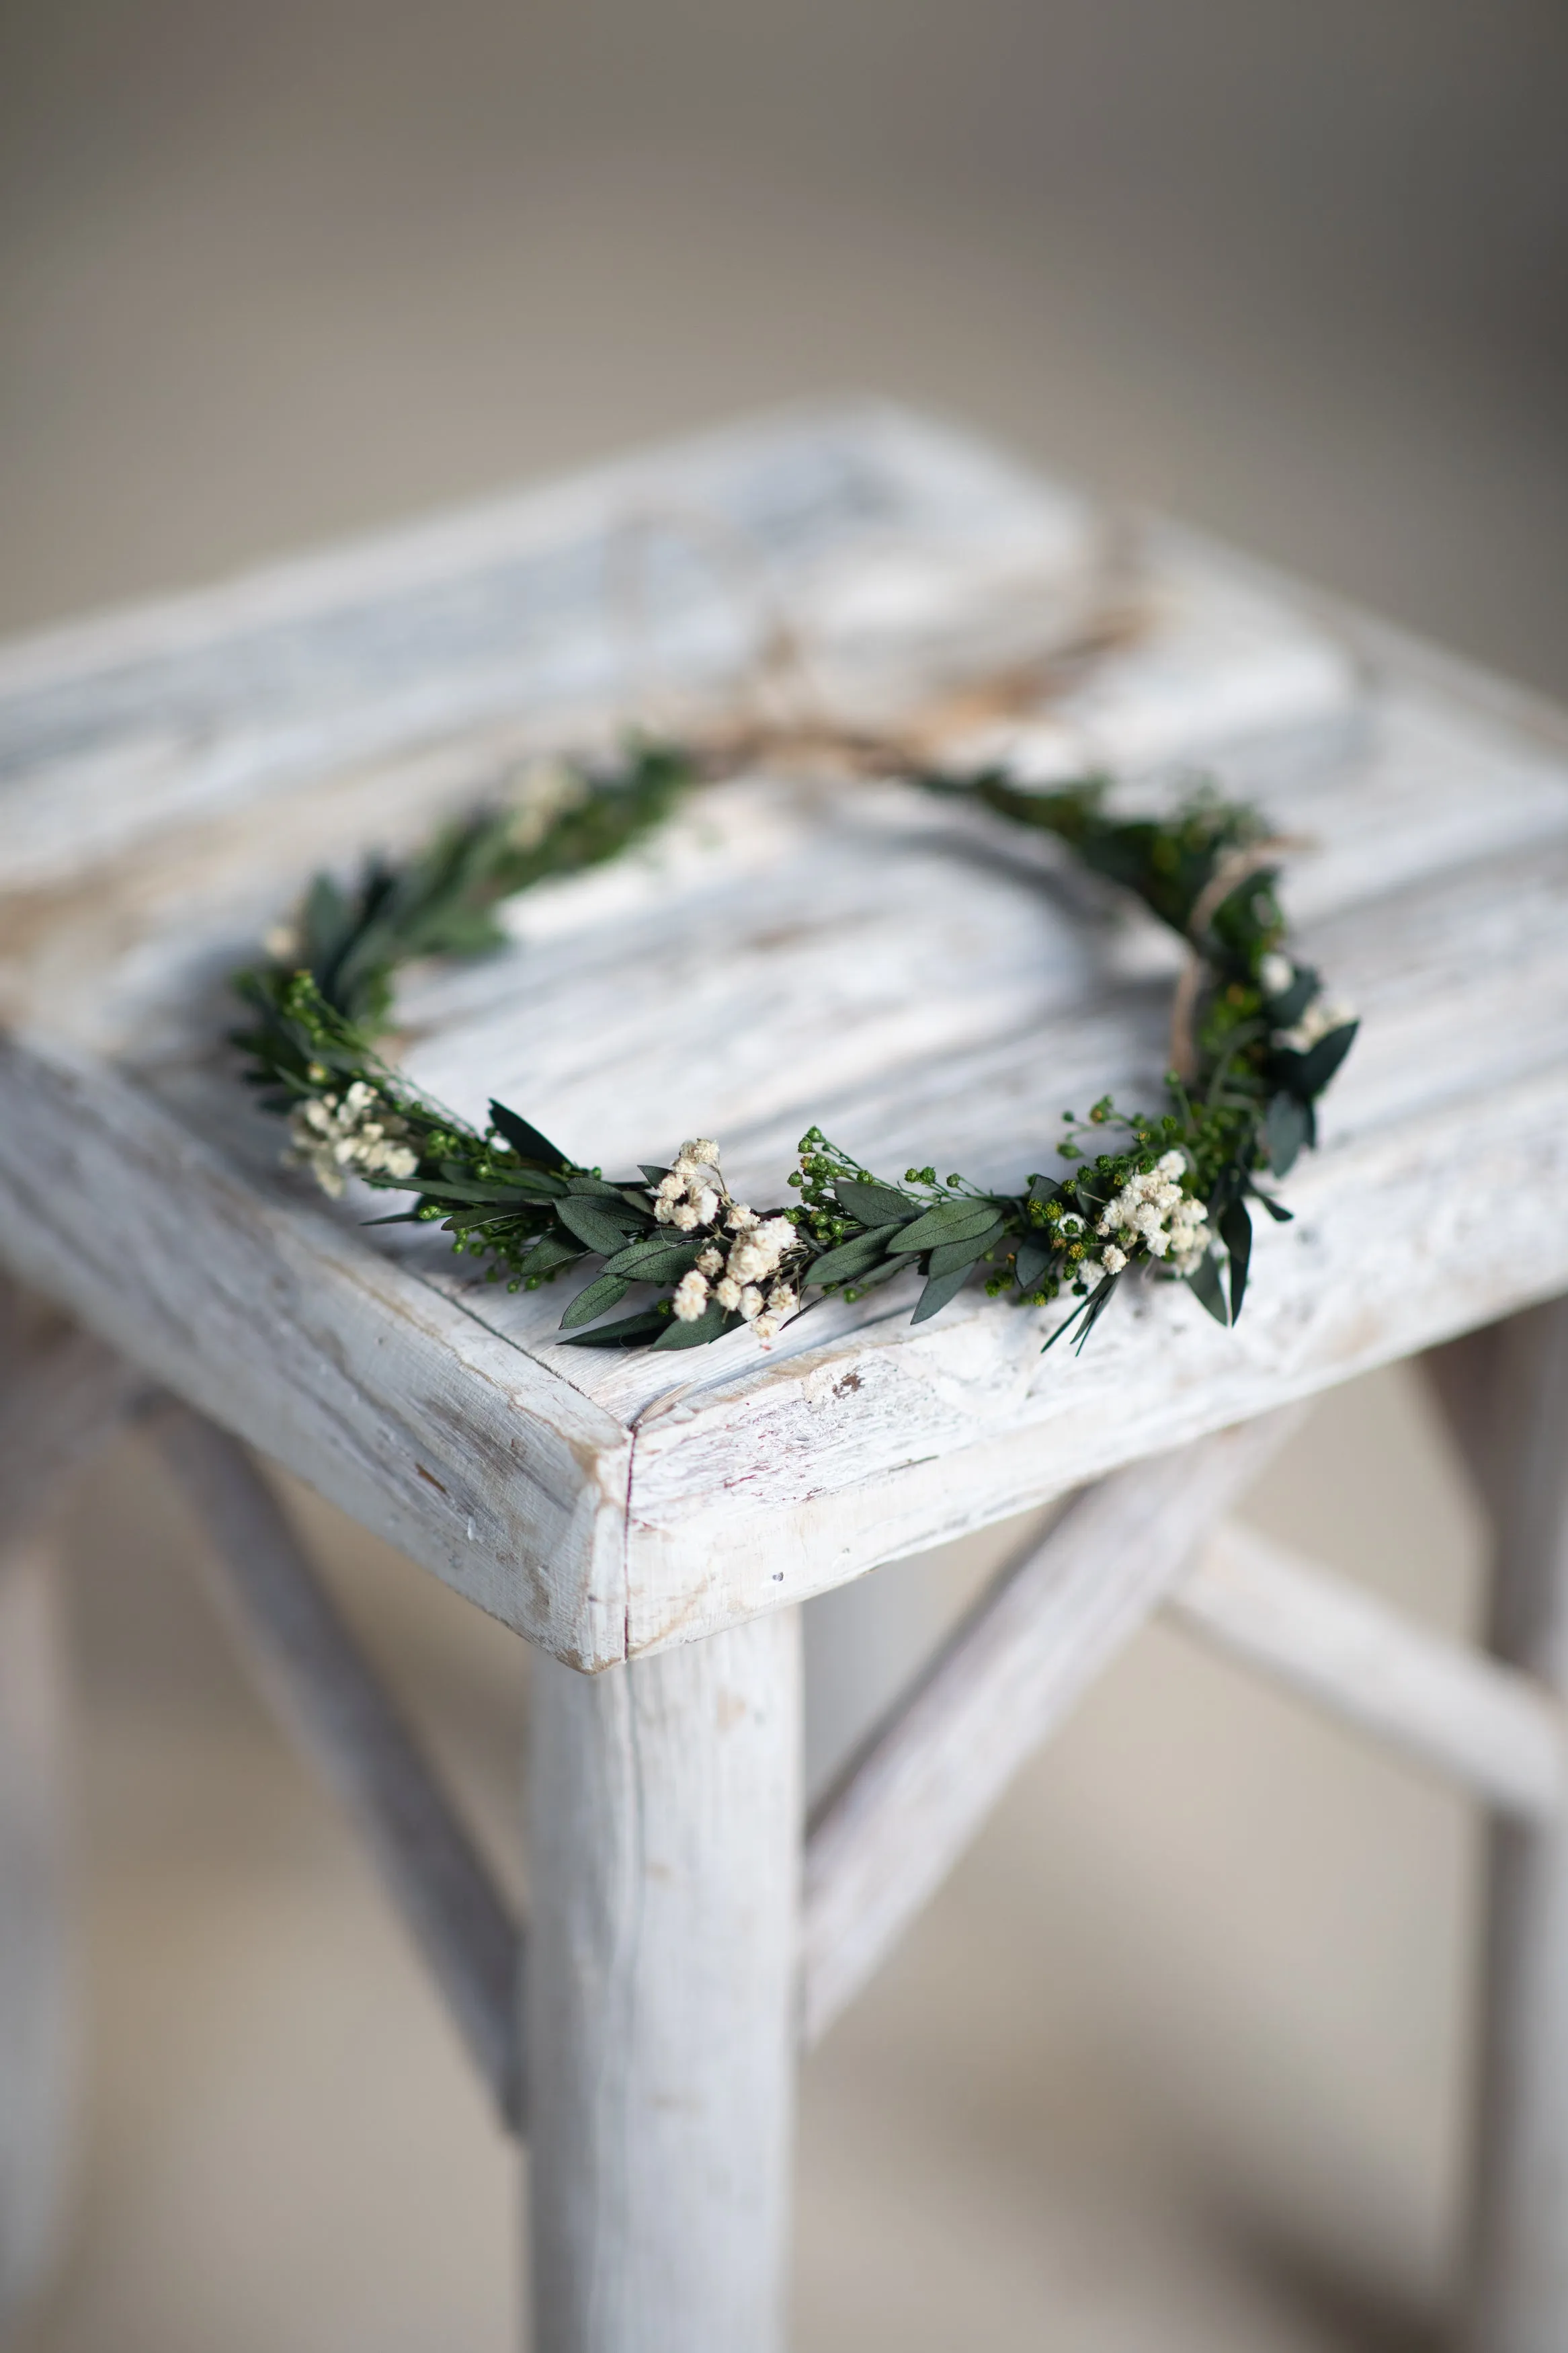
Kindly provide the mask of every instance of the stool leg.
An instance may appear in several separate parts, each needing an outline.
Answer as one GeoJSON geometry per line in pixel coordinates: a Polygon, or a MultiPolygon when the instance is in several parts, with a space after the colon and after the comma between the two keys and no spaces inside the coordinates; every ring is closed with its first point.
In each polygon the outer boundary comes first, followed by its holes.
{"type": "MultiPolygon", "coordinates": [[[[1561,2353],[1568,2344],[1568,1820],[1539,1829],[1497,1820],[1489,1830],[1488,1928],[1469,2283],[1468,2341],[1476,2353],[1561,2353]]],[[[1477,1400],[1490,1427],[1489,1493],[1498,1534],[1492,1642],[1500,1655],[1533,1673],[1568,1702],[1568,1300],[1517,1316],[1498,1331],[1490,1350],[1489,1395],[1477,1400]]]]}
{"type": "Polygon", "coordinates": [[[542,1657],[535,1661],[530,1806],[530,1948],[525,2001],[535,2353],[782,2353],[796,2027],[795,1969],[801,1833],[799,1624],[792,1609],[589,1678],[542,1657]]]}
{"type": "Polygon", "coordinates": [[[68,1934],[63,1784],[65,1710],[54,1546],[43,1537],[0,1546],[0,2333],[18,2315],[40,2284],[55,2250],[68,2152],[68,2126],[76,2053],[71,1943],[68,1934]]]}

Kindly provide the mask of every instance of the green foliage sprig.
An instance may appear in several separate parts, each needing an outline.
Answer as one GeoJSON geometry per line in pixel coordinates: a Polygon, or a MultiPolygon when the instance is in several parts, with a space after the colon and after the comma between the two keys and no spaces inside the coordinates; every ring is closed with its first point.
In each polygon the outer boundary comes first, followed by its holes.
{"type": "Polygon", "coordinates": [[[577,1345],[681,1348],[748,1324],[765,1341],[801,1309],[806,1289],[852,1299],[910,1269],[924,1277],[913,1320],[932,1316],[973,1279],[1019,1303],[1074,1303],[1045,1345],[1076,1329],[1080,1347],[1125,1276],[1140,1266],[1185,1283],[1222,1324],[1240,1314],[1251,1256],[1253,1204],[1279,1220],[1290,1215],[1264,1186],[1316,1140],[1315,1105],[1352,1043],[1357,1023],[1286,950],[1274,844],[1258,813],[1204,790],[1168,818],[1114,817],[1099,778],[1032,793],[995,769],[919,780],[1064,841],[1087,867],[1135,895],[1187,943],[1194,961],[1178,994],[1178,1051],[1158,1114],[1123,1113],[1105,1096],[1080,1120],[1064,1113],[1055,1173],[1032,1175],[1020,1194],[991,1193],[928,1166],[893,1181],[873,1175],[812,1127],[802,1140],[788,1206],[759,1213],[729,1193],[713,1141],[693,1138],[672,1161],[617,1180],[572,1162],[523,1118],[499,1102],[478,1131],[413,1090],[377,1053],[398,967],[416,956],[481,952],[503,938],[494,909],[520,891],[611,859],[660,823],[703,776],[700,759],[677,746],[637,744],[612,768],[560,767],[522,805],[488,810],[441,829],[426,849],[399,865],[374,860],[352,889],[318,877],[292,933],[269,942],[270,959],[236,979],[252,1022],[235,1036],[267,1106],[289,1115],[292,1158],[336,1194],[349,1177],[416,1197],[412,1207],[377,1223],[437,1222],[513,1292],[600,1265],[561,1318],[577,1345]],[[635,1286],[645,1303],[605,1324],[635,1286]]]}

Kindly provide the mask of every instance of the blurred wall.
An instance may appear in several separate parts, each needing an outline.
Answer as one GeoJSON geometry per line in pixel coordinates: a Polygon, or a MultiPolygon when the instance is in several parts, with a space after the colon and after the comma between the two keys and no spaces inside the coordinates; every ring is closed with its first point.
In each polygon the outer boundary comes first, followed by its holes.
{"type": "Polygon", "coordinates": [[[0,624],[13,627],[805,389],[869,382],[953,408],[1121,492],[1163,501],[1535,678],[1562,674],[1567,612],[1568,10],[1536,0],[53,0],[47,9],[5,0],[0,97],[0,624]]]}
{"type": "MultiPolygon", "coordinates": [[[[28,627],[795,394],[865,384],[951,410],[1123,497],[1159,501],[1550,688],[1568,679],[1568,12],[1552,0],[837,0],[639,1],[7,0],[0,11],[0,628],[28,627]]],[[[1431,2345],[1446,2287],[1460,2156],[1476,1841],[1467,1810],[1158,1630],[1143,1640],[1019,1787],[892,1968],[806,2073],[799,2290],[803,2348],[1408,2353],[1431,2345]]],[[[259,1717],[201,1609],[193,1535],[133,1446],[89,1481],[71,1520],[95,2030],[75,2238],[27,2353],[333,2353],[509,2343],[515,2172],[348,1840],[259,1717]]],[[[1482,1549],[1473,1510],[1410,1377],[1387,1376],[1327,1403],[1253,1506],[1257,1515],[1450,1628],[1472,1621],[1482,1549]]],[[[524,1662],[502,1632],[308,1502],[367,1633],[421,1711],[508,1864],[524,1662]]],[[[927,1605],[975,1575],[973,1556],[917,1572],[927,1605]]]]}

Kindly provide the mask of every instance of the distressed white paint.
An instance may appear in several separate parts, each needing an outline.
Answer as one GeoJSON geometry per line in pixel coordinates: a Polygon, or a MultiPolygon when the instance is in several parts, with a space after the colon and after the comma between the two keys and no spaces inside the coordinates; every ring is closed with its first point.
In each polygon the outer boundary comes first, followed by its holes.
{"type": "Polygon", "coordinates": [[[185,1408],[171,1407],[158,1413],[153,1426],[161,1451],[200,1515],[214,1546],[215,1592],[264,1695],[364,1836],[384,1882],[419,1945],[503,2120],[518,2129],[522,2107],[516,2023],[521,1936],[481,1858],[410,1729],[300,1546],[268,1484],[239,1442],[185,1408]]]}
{"type": "MultiPolygon", "coordinates": [[[[1289,878],[1306,948],[1364,1009],[1364,1034],[1328,1102],[1324,1151],[1289,1181],[1297,1225],[1261,1235],[1245,1323],[1224,1335],[1183,1293],[1134,1293],[1079,1359],[1038,1354],[1051,1319],[965,1298],[911,1332],[906,1285],[816,1311],[763,1356],[747,1335],[694,1356],[616,1358],[558,1344],[562,1289],[508,1300],[423,1234],[363,1232],[370,1198],[331,1210],[276,1167],[277,1129],[243,1104],[220,1051],[223,975],[317,860],[413,839],[433,814],[495,786],[522,744],[604,723],[614,699],[602,575],[627,513],[704,509],[758,542],[769,586],[800,615],[837,698],[888,706],[943,673],[1056,628],[1082,594],[1094,529],[1083,508],[942,433],[864,410],[745,433],[395,543],[16,652],[0,720],[15,776],[0,805],[35,878],[0,920],[0,992],[26,1033],[0,1063],[0,1251],[123,1346],[546,1648],[588,1667],[695,1636],[1045,1500],[1101,1472],[1430,1344],[1568,1284],[1568,1239],[1549,1224],[1523,1249],[1489,1206],[1525,1165],[1548,1187],[1568,1179],[1568,763],[1561,723],[1172,533],[1149,534],[1148,627],[1042,717],[1038,757],[1109,752],[1158,775],[1209,746],[1280,825],[1322,844],[1289,878]],[[55,815],[64,765],[100,762],[110,833],[55,815]],[[162,700],[174,718],[154,785],[137,763],[162,700]],[[500,648],[531,648],[507,680],[500,648]]],[[[728,786],[640,861],[543,893],[519,911],[512,947],[487,964],[408,976],[400,1053],[437,1092],[476,1113],[492,1085],[573,1149],[610,1165],[715,1132],[752,1198],[773,1198],[808,1118],[884,1169],[930,1158],[1011,1183],[1047,1157],[1061,1107],[1109,1084],[1145,1101],[1163,1062],[1171,945],[1048,849],[904,788],[766,776],[728,786]]],[[[666,673],[711,688],[739,649],[731,590],[668,535],[658,580],[676,608],[666,673]]]]}
{"type": "Polygon", "coordinates": [[[133,1361],[209,1415],[288,1463],[359,1519],[422,1560],[469,1599],[560,1654],[590,1664],[621,1654],[625,1617],[621,1563],[628,1435],[547,1367],[489,1333],[461,1308],[318,1216],[260,1195],[147,1095],[113,1071],[0,1039],[0,1249],[24,1277],[64,1300],[133,1361]]]}
{"type": "Polygon", "coordinates": [[[787,1611],[587,1679],[542,1659],[536,1664],[529,1782],[531,1936],[527,2024],[534,2348],[548,2353],[782,2353],[796,2015],[795,1970],[800,1848],[798,1612],[787,1611]]]}
{"type": "MultiPolygon", "coordinates": [[[[1568,1826],[1560,1819],[1549,1826],[1499,1821],[1491,1832],[1490,1888],[1478,2132],[1472,2153],[1473,2215],[1468,2317],[1472,2353],[1558,2353],[1568,2339],[1568,1826]]],[[[1568,1300],[1517,1319],[1499,1338],[1487,1435],[1498,1467],[1498,1556],[1492,1636],[1499,1654],[1568,1700],[1568,1300]]]]}
{"type": "Polygon", "coordinates": [[[1561,1702],[1526,1675],[1428,1632],[1352,1584],[1239,1523],[1222,1527],[1163,1604],[1171,1620],[1510,1814],[1548,1821],[1563,1810],[1567,1723],[1561,1702]]]}
{"type": "MultiPolygon", "coordinates": [[[[973,659],[975,645],[1026,652],[1075,621],[1104,526],[1085,501],[957,436],[882,406],[786,416],[613,465],[582,478],[200,593],[23,642],[0,655],[0,766],[16,883],[53,883],[158,832],[300,788],[384,753],[530,713],[618,704],[647,670],[677,688],[732,686],[769,611],[781,605],[807,629],[816,675],[859,707],[882,705],[911,670],[973,659]],[[658,617],[646,643],[631,629],[616,575],[627,569],[636,530],[644,607],[658,617]]],[[[1336,725],[1352,693],[1346,661],[1321,629],[1281,624],[1276,603],[1234,576],[1225,593],[1191,596],[1192,569],[1159,582],[1160,633],[1135,651],[1137,691],[1108,699],[1100,680],[1051,715],[1065,765],[1139,764],[1276,734],[1282,703],[1310,725],[1336,725]],[[1205,682],[1194,744],[1194,671],[1205,682]]]]}
{"type": "Polygon", "coordinates": [[[1010,1780],[1157,1606],[1214,1521],[1237,1499],[1286,1433],[1293,1417],[1279,1414],[1121,1472],[1073,1500],[1037,1548],[1000,1579],[948,1643],[920,1684],[820,1809],[807,1841],[802,1952],[805,2037],[815,2042],[859,1990],[957,1860],[1010,1780]]]}

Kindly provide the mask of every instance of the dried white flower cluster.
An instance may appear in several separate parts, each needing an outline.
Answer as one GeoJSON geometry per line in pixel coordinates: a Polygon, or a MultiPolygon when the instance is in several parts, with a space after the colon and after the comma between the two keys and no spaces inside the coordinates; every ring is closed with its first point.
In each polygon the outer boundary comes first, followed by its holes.
{"type": "Polygon", "coordinates": [[[699,1138],[684,1143],[668,1174],[660,1182],[654,1195],[656,1220],[689,1232],[715,1224],[723,1200],[722,1182],[718,1174],[720,1150],[713,1139],[699,1138]]]}
{"type": "Polygon", "coordinates": [[[1275,1033],[1276,1044],[1304,1053],[1326,1035],[1355,1018],[1353,1008],[1342,1000],[1321,994],[1310,1003],[1299,1021],[1290,1028],[1275,1033]]]}
{"type": "Polygon", "coordinates": [[[1163,1155],[1152,1171],[1132,1175],[1105,1207],[1094,1230],[1106,1243],[1099,1257],[1084,1259],[1079,1271],[1088,1278],[1120,1272],[1141,1242],[1156,1260],[1168,1258],[1175,1273],[1187,1276],[1201,1262],[1208,1238],[1204,1229],[1207,1222],[1207,1206],[1184,1192],[1180,1181],[1186,1165],[1182,1153],[1173,1150],[1163,1155]]]}
{"type": "Polygon", "coordinates": [[[1258,965],[1258,979],[1265,995],[1273,1000],[1283,997],[1294,983],[1296,976],[1296,968],[1289,957],[1275,949],[1263,954],[1258,965]]]}
{"type": "Polygon", "coordinates": [[[673,1295],[674,1315],[682,1322],[697,1322],[713,1301],[728,1312],[738,1312],[763,1342],[773,1339],[784,1320],[799,1308],[799,1291],[782,1265],[797,1240],[795,1226],[787,1217],[764,1218],[730,1197],[719,1174],[720,1148],[711,1138],[699,1138],[687,1142],[655,1193],[655,1219],[687,1232],[707,1229],[713,1239],[677,1286],[673,1295]]]}
{"type": "Polygon", "coordinates": [[[418,1154],[406,1143],[407,1123],[384,1104],[374,1090],[363,1081],[355,1081],[342,1097],[330,1093],[297,1104],[289,1118],[291,1147],[287,1156],[290,1165],[309,1167],[324,1191],[336,1198],[342,1194],[348,1173],[407,1178],[418,1168],[418,1154]]]}

